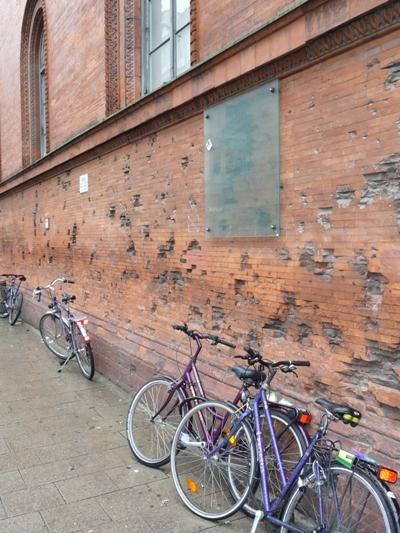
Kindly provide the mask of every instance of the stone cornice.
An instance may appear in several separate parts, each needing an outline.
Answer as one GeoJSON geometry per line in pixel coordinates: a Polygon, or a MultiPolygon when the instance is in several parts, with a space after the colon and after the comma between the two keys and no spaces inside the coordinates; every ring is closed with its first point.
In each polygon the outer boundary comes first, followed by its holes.
{"type": "MultiPolygon", "coordinates": [[[[203,75],[207,65],[203,64],[154,93],[145,97],[61,146],[40,161],[0,183],[0,195],[38,179],[54,176],[144,137],[200,113],[209,106],[271,79],[286,77],[328,57],[348,49],[396,27],[400,27],[400,2],[394,0],[344,25],[308,42],[294,51],[265,64],[216,87],[207,90],[185,102],[173,106],[173,101],[169,96],[172,89],[179,88],[203,75]],[[142,112],[141,121],[130,128],[127,120],[134,111],[142,112]],[[109,135],[108,127],[112,127],[117,121],[121,133],[109,135]],[[84,147],[85,140],[96,136],[94,146],[84,147]],[[155,114],[146,119],[146,106],[153,106],[151,111],[155,114]],[[58,161],[60,153],[64,155],[64,161],[58,161]],[[123,130],[126,123],[127,129],[123,130]]],[[[213,60],[210,60],[209,71],[213,60]]]]}

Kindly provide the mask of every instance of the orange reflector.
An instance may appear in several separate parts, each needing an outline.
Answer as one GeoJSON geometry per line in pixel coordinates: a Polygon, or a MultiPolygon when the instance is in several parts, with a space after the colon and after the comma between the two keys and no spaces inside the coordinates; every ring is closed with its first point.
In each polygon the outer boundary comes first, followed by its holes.
{"type": "Polygon", "coordinates": [[[298,422],[303,425],[307,425],[311,423],[312,419],[312,415],[309,412],[305,411],[306,412],[303,412],[299,415],[298,422]]]}
{"type": "Polygon", "coordinates": [[[377,474],[378,479],[390,483],[396,483],[398,478],[398,475],[396,471],[384,467],[380,467],[377,474]]]}
{"type": "Polygon", "coordinates": [[[82,322],[83,325],[87,325],[88,323],[88,319],[84,319],[82,322]]]}
{"type": "Polygon", "coordinates": [[[186,483],[187,485],[188,490],[196,494],[199,494],[199,489],[198,485],[193,481],[194,480],[188,479],[186,483]]]}

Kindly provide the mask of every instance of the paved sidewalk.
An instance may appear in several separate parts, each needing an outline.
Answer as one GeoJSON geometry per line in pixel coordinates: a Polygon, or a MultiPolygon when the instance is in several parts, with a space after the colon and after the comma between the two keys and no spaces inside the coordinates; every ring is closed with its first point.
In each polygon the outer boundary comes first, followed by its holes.
{"type": "Polygon", "coordinates": [[[186,510],[177,498],[168,466],[158,470],[146,468],[135,461],[126,442],[125,425],[129,395],[96,373],[93,382],[88,382],[81,374],[76,363],[72,362],[61,374],[57,373],[58,365],[55,357],[44,347],[36,330],[21,322],[11,328],[5,319],[0,319],[0,533],[29,532],[84,532],[89,533],[150,532],[197,532],[242,533],[250,531],[252,521],[238,514],[228,522],[217,524],[200,519],[186,510]]]}

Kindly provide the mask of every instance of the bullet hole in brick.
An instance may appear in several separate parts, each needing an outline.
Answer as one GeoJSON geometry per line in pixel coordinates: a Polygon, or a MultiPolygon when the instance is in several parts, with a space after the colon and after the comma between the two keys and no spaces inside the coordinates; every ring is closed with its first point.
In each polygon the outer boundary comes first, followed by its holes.
{"type": "Polygon", "coordinates": [[[167,283],[168,277],[168,273],[169,272],[165,271],[163,272],[157,276],[154,276],[153,278],[153,282],[160,285],[167,283]]]}
{"type": "Polygon", "coordinates": [[[293,306],[297,307],[296,301],[296,297],[294,293],[293,292],[283,291],[282,290],[283,296],[283,303],[288,306],[293,306]]]}
{"type": "Polygon", "coordinates": [[[212,329],[217,330],[221,329],[223,327],[225,319],[225,315],[224,310],[220,307],[213,306],[212,309],[212,329]]]}
{"type": "Polygon", "coordinates": [[[92,264],[94,260],[96,253],[97,252],[91,252],[90,256],[90,260],[89,263],[92,264]]]}
{"type": "Polygon", "coordinates": [[[142,232],[143,238],[144,240],[148,240],[150,237],[150,226],[148,225],[143,225],[142,228],[142,232]]]}
{"type": "Polygon", "coordinates": [[[315,108],[315,103],[313,100],[309,103],[308,108],[311,109],[315,108]]]}
{"type": "Polygon", "coordinates": [[[388,284],[388,280],[385,276],[380,273],[368,272],[366,277],[366,281],[364,287],[365,302],[364,303],[366,307],[374,311],[377,311],[383,302],[385,287],[386,284],[388,284]]]}
{"type": "Polygon", "coordinates": [[[245,269],[249,268],[249,256],[247,252],[245,252],[241,257],[240,266],[241,270],[245,270],[245,269]]]}
{"type": "Polygon", "coordinates": [[[300,234],[304,233],[305,227],[305,223],[301,221],[302,222],[299,222],[297,226],[297,230],[300,234]]]}
{"type": "Polygon", "coordinates": [[[222,304],[225,297],[225,294],[221,292],[217,292],[216,298],[218,303],[221,304],[222,304]]]}
{"type": "Polygon", "coordinates": [[[121,214],[120,217],[120,227],[124,228],[128,228],[131,226],[131,222],[129,217],[125,214],[121,214]]]}
{"type": "Polygon", "coordinates": [[[70,241],[71,245],[75,245],[77,241],[78,229],[76,222],[75,224],[74,222],[70,236],[70,241]]]}
{"type": "Polygon", "coordinates": [[[149,142],[150,146],[153,146],[157,141],[157,134],[151,134],[149,137],[149,142]]]}
{"type": "Polygon", "coordinates": [[[290,261],[291,259],[289,251],[287,248],[282,248],[277,251],[278,255],[279,258],[283,261],[290,261]]]}
{"type": "Polygon", "coordinates": [[[187,156],[185,156],[181,158],[181,164],[182,168],[187,168],[189,164],[189,157],[187,156]]]}
{"type": "Polygon", "coordinates": [[[189,312],[188,316],[189,322],[190,322],[199,327],[203,326],[203,315],[200,309],[196,306],[190,305],[189,308],[189,312]]]}
{"type": "Polygon", "coordinates": [[[198,241],[196,240],[191,240],[187,248],[187,251],[197,250],[201,250],[201,247],[198,241]]]}
{"type": "Polygon", "coordinates": [[[21,256],[22,254],[22,260],[25,260],[25,252],[23,249],[21,256]]]}
{"type": "Polygon", "coordinates": [[[307,243],[300,255],[299,261],[301,267],[304,267],[315,275],[321,276],[324,280],[329,281],[331,280],[335,262],[337,258],[333,253],[333,249],[323,249],[317,256],[315,247],[313,243],[307,243]]]}
{"type": "Polygon", "coordinates": [[[115,206],[111,206],[109,209],[108,215],[110,218],[114,218],[116,213],[116,208],[115,206]]]}
{"type": "Polygon", "coordinates": [[[150,310],[152,314],[155,314],[157,310],[157,305],[154,301],[151,306],[150,310]]]}
{"type": "Polygon", "coordinates": [[[127,281],[125,280],[134,279],[139,279],[139,274],[134,270],[124,270],[122,274],[122,280],[127,281]]]}
{"type": "Polygon", "coordinates": [[[391,90],[396,88],[398,83],[400,80],[400,60],[395,60],[385,67],[383,67],[389,71],[389,72],[384,85],[385,90],[391,90]]]}
{"type": "Polygon", "coordinates": [[[323,334],[327,340],[329,345],[334,346],[340,346],[342,343],[342,338],[343,334],[341,329],[337,327],[330,323],[322,323],[322,328],[323,334]]]}
{"type": "Polygon", "coordinates": [[[364,175],[365,185],[359,204],[360,208],[362,208],[373,203],[376,197],[392,199],[397,213],[397,222],[400,223],[400,153],[397,153],[390,156],[386,159],[379,162],[378,166],[379,170],[377,172],[369,173],[364,175]]]}
{"type": "Polygon", "coordinates": [[[240,295],[243,288],[246,284],[246,281],[241,279],[235,279],[234,282],[234,289],[235,295],[240,295]]]}
{"type": "Polygon", "coordinates": [[[352,269],[357,272],[364,278],[366,278],[368,274],[368,260],[365,256],[361,250],[355,252],[355,259],[352,265],[352,269]]]}
{"type": "Polygon", "coordinates": [[[349,185],[339,185],[336,191],[333,195],[336,200],[337,204],[339,208],[345,208],[349,207],[351,203],[355,196],[355,192],[353,188],[349,185]]]}
{"type": "Polygon", "coordinates": [[[313,271],[313,270],[315,266],[314,256],[316,252],[316,249],[313,243],[309,242],[305,246],[302,250],[299,258],[300,266],[303,267],[307,268],[308,271],[313,271]]]}
{"type": "Polygon", "coordinates": [[[168,299],[167,295],[161,295],[159,300],[162,305],[166,306],[168,303],[168,299]]]}
{"type": "Polygon", "coordinates": [[[129,154],[125,156],[124,160],[124,164],[122,168],[122,170],[125,175],[129,174],[130,170],[130,156],[129,154]]]}
{"type": "Polygon", "coordinates": [[[365,320],[364,325],[364,331],[370,331],[377,332],[379,329],[379,325],[377,321],[371,318],[369,318],[365,320]]]}
{"type": "Polygon", "coordinates": [[[134,256],[136,255],[136,251],[134,242],[132,241],[127,249],[127,254],[130,256],[134,256]]]}
{"type": "Polygon", "coordinates": [[[155,195],[155,202],[158,203],[165,203],[165,202],[168,197],[168,193],[164,192],[163,192],[155,195]]]}
{"type": "Polygon", "coordinates": [[[207,271],[205,270],[201,270],[201,276],[203,277],[207,276],[207,271]]]}
{"type": "Polygon", "coordinates": [[[253,281],[256,282],[259,280],[260,276],[257,272],[253,272],[253,281]]]}
{"type": "Polygon", "coordinates": [[[348,132],[350,139],[353,139],[357,137],[357,132],[356,130],[352,130],[348,132]]]}
{"type": "Polygon", "coordinates": [[[167,216],[166,220],[171,224],[175,224],[176,222],[176,207],[174,207],[171,213],[167,216]]]}
{"type": "Polygon", "coordinates": [[[380,64],[380,60],[378,58],[374,58],[369,62],[367,64],[367,68],[370,69],[380,64]]]}
{"type": "Polygon", "coordinates": [[[173,282],[175,288],[183,288],[185,284],[182,273],[179,271],[171,271],[171,278],[173,282]]]}
{"type": "Polygon", "coordinates": [[[144,267],[147,271],[151,270],[152,266],[151,264],[151,260],[149,259],[147,259],[144,267]]]}
{"type": "Polygon", "coordinates": [[[46,247],[49,248],[50,246],[50,241],[48,240],[46,244],[46,247]]]}
{"type": "Polygon", "coordinates": [[[302,202],[304,206],[308,206],[309,202],[309,198],[308,197],[305,193],[301,193],[300,196],[302,202]]]}
{"type": "Polygon", "coordinates": [[[136,194],[131,197],[131,199],[132,205],[134,209],[138,209],[138,208],[142,207],[141,196],[140,194],[136,194]]]}
{"type": "Polygon", "coordinates": [[[272,332],[274,338],[285,338],[286,340],[287,333],[287,329],[286,325],[281,319],[277,318],[275,318],[268,320],[263,326],[263,330],[267,330],[272,332]]]}
{"type": "Polygon", "coordinates": [[[51,256],[49,256],[48,261],[49,264],[52,264],[53,262],[53,257],[51,256]]]}
{"type": "Polygon", "coordinates": [[[102,273],[99,271],[95,271],[95,278],[97,281],[101,281],[102,277],[102,273]]]}
{"type": "MultiPolygon", "coordinates": [[[[382,362],[398,362],[400,357],[400,351],[398,347],[394,348],[390,347],[382,347],[377,341],[373,340],[367,340],[366,354],[368,359],[377,361],[382,362]]],[[[367,361],[364,362],[367,363],[367,361]]]]}
{"type": "Polygon", "coordinates": [[[174,250],[175,244],[175,240],[173,235],[171,235],[171,237],[163,244],[159,245],[158,249],[159,251],[158,256],[161,260],[166,258],[168,253],[172,253],[174,250]]]}
{"type": "Polygon", "coordinates": [[[320,208],[317,215],[317,223],[321,225],[327,230],[331,228],[332,226],[331,220],[330,218],[332,214],[332,210],[331,206],[326,208],[320,208]]]}
{"type": "Polygon", "coordinates": [[[189,200],[189,204],[192,209],[193,209],[197,207],[197,203],[195,199],[192,197],[190,197],[189,200]]]}
{"type": "Polygon", "coordinates": [[[308,325],[304,323],[297,325],[297,338],[296,340],[301,343],[305,342],[308,339],[313,335],[313,331],[311,327],[308,325]]]}
{"type": "Polygon", "coordinates": [[[67,247],[67,249],[70,249],[71,248],[71,244],[72,243],[68,242],[67,247]]]}
{"type": "Polygon", "coordinates": [[[62,186],[63,190],[67,191],[71,186],[71,181],[69,180],[64,180],[66,181],[62,181],[62,186]]]}

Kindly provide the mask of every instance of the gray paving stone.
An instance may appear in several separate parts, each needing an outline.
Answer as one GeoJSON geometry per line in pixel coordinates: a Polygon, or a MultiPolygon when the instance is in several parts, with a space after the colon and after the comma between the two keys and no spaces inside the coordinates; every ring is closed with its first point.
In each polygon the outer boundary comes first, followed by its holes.
{"type": "Polygon", "coordinates": [[[9,518],[0,520],[0,533],[36,533],[49,532],[41,516],[38,512],[36,512],[9,518]]]}
{"type": "Polygon", "coordinates": [[[0,438],[0,455],[4,454],[8,452],[9,452],[9,450],[7,446],[6,441],[2,438],[0,438]]]}
{"type": "Polygon", "coordinates": [[[2,499],[8,516],[12,516],[29,513],[33,511],[38,511],[64,504],[64,501],[60,493],[55,486],[51,484],[47,484],[37,488],[24,490],[5,494],[2,499]]]}
{"type": "MultiPolygon", "coordinates": [[[[156,531],[147,523],[142,519],[140,517],[136,517],[134,521],[130,520],[117,522],[113,522],[101,526],[96,528],[92,533],[152,533],[156,531]]],[[[166,531],[164,527],[162,531],[166,531]]]]}
{"type": "Polygon", "coordinates": [[[30,468],[24,469],[20,471],[23,478],[28,486],[35,486],[48,483],[65,480],[79,475],[73,465],[68,461],[60,461],[36,466],[30,468]]]}
{"type": "Polygon", "coordinates": [[[0,496],[8,492],[20,489],[26,488],[24,481],[21,476],[20,472],[16,470],[12,471],[6,472],[0,474],[0,496]]]}
{"type": "Polygon", "coordinates": [[[97,527],[110,521],[110,519],[97,502],[91,499],[56,507],[41,512],[44,520],[47,526],[52,533],[68,533],[81,530],[89,530],[96,531],[97,527]]]}
{"type": "Polygon", "coordinates": [[[137,463],[133,464],[134,465],[120,467],[105,471],[119,489],[122,489],[144,484],[166,478],[166,474],[157,469],[150,469],[137,463]]]}
{"type": "Polygon", "coordinates": [[[57,487],[65,500],[68,503],[89,498],[114,491],[117,487],[107,474],[103,472],[95,472],[97,473],[80,476],[63,482],[56,483],[57,487]]]}

